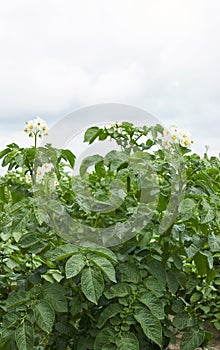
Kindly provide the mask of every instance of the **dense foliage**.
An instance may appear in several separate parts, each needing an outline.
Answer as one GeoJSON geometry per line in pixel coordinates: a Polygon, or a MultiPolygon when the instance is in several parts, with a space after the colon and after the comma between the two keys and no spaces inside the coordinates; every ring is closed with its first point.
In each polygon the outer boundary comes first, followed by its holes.
{"type": "Polygon", "coordinates": [[[170,343],[175,343],[177,335],[181,334],[181,350],[192,350],[200,346],[206,348],[211,336],[204,328],[206,319],[220,331],[220,217],[219,213],[220,177],[220,160],[206,155],[202,158],[180,145],[174,144],[172,149],[161,149],[159,140],[163,130],[160,126],[150,127],[136,127],[128,122],[108,128],[92,127],[85,132],[85,142],[91,143],[97,140],[114,139],[120,147],[104,156],[94,155],[83,160],[79,175],[71,176],[67,171],[67,166],[73,169],[75,157],[70,150],[58,150],[49,145],[42,147],[21,148],[13,143],[0,153],[3,166],[8,166],[8,172],[0,178],[0,207],[1,263],[0,286],[1,299],[0,306],[0,350],[87,349],[101,350],[122,349],[133,350],[168,349],[170,343]],[[42,177],[42,170],[45,164],[49,164],[42,177]]]}

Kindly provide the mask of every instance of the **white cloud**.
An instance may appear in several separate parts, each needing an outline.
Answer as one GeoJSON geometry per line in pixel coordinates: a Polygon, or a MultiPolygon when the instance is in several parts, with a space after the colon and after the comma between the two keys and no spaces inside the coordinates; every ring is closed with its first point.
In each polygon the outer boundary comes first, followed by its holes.
{"type": "Polygon", "coordinates": [[[53,120],[77,108],[92,104],[107,102],[118,102],[132,104],[145,109],[158,116],[161,120],[172,119],[198,136],[198,148],[209,142],[214,153],[219,150],[220,74],[220,51],[218,43],[220,4],[218,0],[209,1],[205,0],[157,0],[120,0],[108,2],[101,0],[86,1],[58,0],[31,1],[27,0],[9,0],[0,2],[0,42],[1,46],[0,67],[0,94],[1,98],[0,113],[0,120],[7,118],[9,123],[13,116],[19,129],[25,117],[40,115],[53,120]]]}

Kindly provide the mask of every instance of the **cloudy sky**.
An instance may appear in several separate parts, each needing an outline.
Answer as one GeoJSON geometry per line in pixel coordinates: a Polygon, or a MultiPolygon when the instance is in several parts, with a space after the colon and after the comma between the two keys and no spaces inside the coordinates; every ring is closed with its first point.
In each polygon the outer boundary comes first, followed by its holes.
{"type": "Polygon", "coordinates": [[[47,120],[48,124],[52,125],[66,115],[77,109],[98,103],[115,102],[136,106],[149,112],[166,124],[170,120],[191,132],[195,141],[194,151],[202,153],[206,145],[210,146],[210,155],[219,153],[220,113],[220,0],[214,0],[91,0],[6,0],[0,0],[0,124],[0,147],[11,141],[19,142],[22,146],[28,143],[28,137],[22,132],[24,122],[37,116],[47,120]]]}

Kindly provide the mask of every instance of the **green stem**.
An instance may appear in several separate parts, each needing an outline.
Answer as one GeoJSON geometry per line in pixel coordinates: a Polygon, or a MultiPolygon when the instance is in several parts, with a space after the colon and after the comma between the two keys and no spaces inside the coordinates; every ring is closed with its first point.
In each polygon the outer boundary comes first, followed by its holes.
{"type": "Polygon", "coordinates": [[[37,133],[35,133],[34,136],[34,148],[37,148],[37,133]]]}

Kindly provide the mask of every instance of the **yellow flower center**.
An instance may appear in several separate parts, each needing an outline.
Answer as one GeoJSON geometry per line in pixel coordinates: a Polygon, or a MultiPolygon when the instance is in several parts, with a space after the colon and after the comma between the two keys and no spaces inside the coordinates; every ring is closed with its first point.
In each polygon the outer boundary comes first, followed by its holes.
{"type": "Polygon", "coordinates": [[[174,141],[176,139],[176,135],[173,135],[172,138],[174,141]]]}
{"type": "Polygon", "coordinates": [[[184,145],[188,146],[187,145],[190,143],[188,141],[184,141],[184,145]]]}

